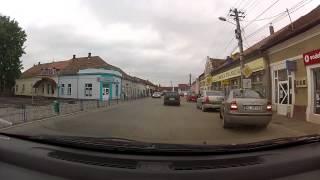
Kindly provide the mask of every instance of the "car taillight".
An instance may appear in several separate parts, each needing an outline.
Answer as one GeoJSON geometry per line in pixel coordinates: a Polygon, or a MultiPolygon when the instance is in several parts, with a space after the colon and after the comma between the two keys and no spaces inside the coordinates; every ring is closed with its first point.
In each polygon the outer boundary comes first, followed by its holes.
{"type": "Polygon", "coordinates": [[[267,110],[270,111],[272,111],[272,105],[269,101],[267,105],[267,110]]]}
{"type": "Polygon", "coordinates": [[[205,102],[208,103],[209,103],[209,97],[207,95],[205,98],[205,102]]]}
{"type": "Polygon", "coordinates": [[[232,101],[230,105],[230,109],[233,110],[238,110],[238,105],[237,107],[236,101],[232,101]]]}

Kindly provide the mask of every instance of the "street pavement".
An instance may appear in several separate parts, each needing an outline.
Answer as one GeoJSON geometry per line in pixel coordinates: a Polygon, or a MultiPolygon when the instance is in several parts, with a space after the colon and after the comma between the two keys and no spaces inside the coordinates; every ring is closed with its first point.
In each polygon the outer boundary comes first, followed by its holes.
{"type": "Polygon", "coordinates": [[[50,118],[40,121],[19,125],[3,130],[5,132],[24,134],[37,135],[43,134],[104,137],[109,137],[126,138],[140,141],[160,143],[199,144],[230,144],[247,143],[283,137],[300,136],[310,134],[320,133],[320,125],[308,123],[302,120],[296,120],[288,119],[279,116],[275,116],[271,123],[266,129],[262,129],[250,127],[242,127],[231,129],[223,129],[219,117],[219,111],[206,112],[196,109],[195,103],[186,102],[183,98],[180,106],[163,106],[163,99],[144,98],[139,100],[126,102],[113,107],[109,107],[92,111],[82,112],[70,115],[50,118]]]}

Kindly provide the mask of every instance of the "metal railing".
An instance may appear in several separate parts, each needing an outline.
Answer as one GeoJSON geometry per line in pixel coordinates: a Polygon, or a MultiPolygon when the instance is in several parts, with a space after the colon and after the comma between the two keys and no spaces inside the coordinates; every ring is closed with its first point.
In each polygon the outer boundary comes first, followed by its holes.
{"type": "Polygon", "coordinates": [[[47,105],[11,105],[7,107],[3,106],[0,109],[0,128],[8,127],[14,125],[23,123],[42,119],[57,116],[74,113],[83,111],[87,111],[95,109],[107,108],[113,106],[131,101],[134,101],[145,97],[136,97],[132,98],[128,98],[114,99],[106,101],[94,100],[72,100],[58,99],[58,111],[54,106],[54,102],[47,105]]]}

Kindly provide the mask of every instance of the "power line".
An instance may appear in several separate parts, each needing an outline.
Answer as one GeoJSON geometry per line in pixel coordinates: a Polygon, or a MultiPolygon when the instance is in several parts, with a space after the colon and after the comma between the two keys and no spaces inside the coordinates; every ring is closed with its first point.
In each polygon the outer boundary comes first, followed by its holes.
{"type": "MultiPolygon", "coordinates": [[[[246,39],[249,39],[250,38],[259,32],[261,32],[265,28],[269,26],[269,24],[274,23],[276,23],[280,21],[288,16],[288,13],[287,15],[285,10],[284,12],[281,12],[276,18],[259,28],[255,31],[247,36],[246,39]]],[[[297,11],[303,7],[308,4],[312,1],[314,0],[303,0],[299,2],[289,9],[289,13],[291,13],[291,14],[297,11]]]]}
{"type": "Polygon", "coordinates": [[[269,6],[261,13],[257,16],[244,27],[245,28],[249,26],[251,24],[257,19],[265,13],[270,9],[281,0],[277,0],[274,2],[269,6]]]}

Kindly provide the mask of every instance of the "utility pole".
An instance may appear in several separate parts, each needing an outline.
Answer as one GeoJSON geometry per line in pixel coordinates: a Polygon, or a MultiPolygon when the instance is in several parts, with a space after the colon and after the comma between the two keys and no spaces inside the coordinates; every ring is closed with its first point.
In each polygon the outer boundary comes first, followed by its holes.
{"type": "Polygon", "coordinates": [[[238,45],[240,52],[240,89],[242,89],[243,85],[243,72],[244,64],[243,45],[241,30],[240,23],[240,18],[244,18],[244,12],[240,11],[239,12],[237,8],[233,8],[235,9],[230,9],[230,13],[229,15],[234,17],[234,19],[236,22],[236,28],[235,32],[236,36],[236,39],[238,39],[238,45]]]}
{"type": "Polygon", "coordinates": [[[290,20],[291,28],[292,31],[294,29],[292,21],[289,10],[288,9],[287,7],[286,11],[290,20]]]}

